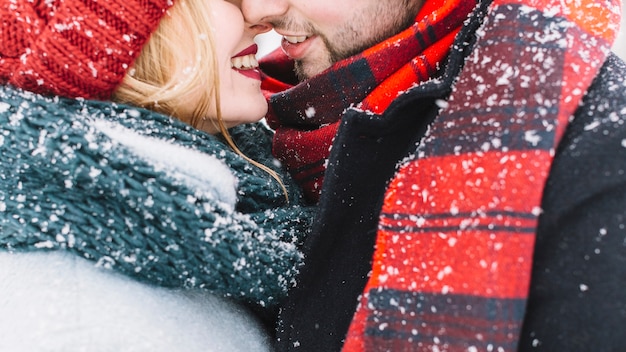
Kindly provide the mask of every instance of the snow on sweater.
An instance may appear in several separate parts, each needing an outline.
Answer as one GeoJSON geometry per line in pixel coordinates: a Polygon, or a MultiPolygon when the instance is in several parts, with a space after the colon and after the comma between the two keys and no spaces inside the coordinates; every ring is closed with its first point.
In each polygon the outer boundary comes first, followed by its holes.
{"type": "MultiPolygon", "coordinates": [[[[280,185],[266,173],[240,157],[218,138],[198,131],[173,119],[148,111],[104,102],[51,98],[4,87],[0,91],[0,175],[0,250],[15,252],[50,250],[64,250],[90,260],[100,267],[109,268],[142,282],[173,288],[198,288],[263,307],[275,305],[294,283],[302,257],[298,248],[308,228],[312,209],[301,206],[301,195],[287,177],[283,175],[290,194],[290,203],[286,201],[280,185]]],[[[270,153],[270,134],[261,124],[242,126],[232,131],[233,137],[247,155],[280,171],[270,153]]]]}

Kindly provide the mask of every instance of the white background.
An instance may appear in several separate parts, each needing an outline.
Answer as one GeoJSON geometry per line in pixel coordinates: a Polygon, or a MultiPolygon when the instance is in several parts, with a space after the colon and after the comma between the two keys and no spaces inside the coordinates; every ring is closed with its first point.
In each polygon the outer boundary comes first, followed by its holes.
{"type": "Polygon", "coordinates": [[[614,45],[614,50],[622,59],[626,60],[626,0],[622,2],[622,10],[621,29],[617,39],[614,45]]]}

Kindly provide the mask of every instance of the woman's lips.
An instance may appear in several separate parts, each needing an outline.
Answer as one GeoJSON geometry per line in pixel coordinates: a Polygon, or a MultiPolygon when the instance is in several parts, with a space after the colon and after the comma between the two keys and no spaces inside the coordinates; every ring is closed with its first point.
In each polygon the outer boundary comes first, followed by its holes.
{"type": "Polygon", "coordinates": [[[260,81],[261,79],[261,74],[259,70],[255,68],[256,69],[240,69],[232,68],[236,71],[244,76],[248,77],[249,78],[255,79],[260,81]]]}
{"type": "Polygon", "coordinates": [[[240,52],[234,56],[233,55],[234,58],[237,57],[249,55],[251,54],[256,55],[258,51],[258,45],[256,44],[252,44],[252,45],[245,49],[240,52]]]}
{"type": "Polygon", "coordinates": [[[253,44],[248,47],[237,54],[231,58],[232,69],[236,71],[246,77],[261,81],[261,74],[258,68],[258,63],[255,56],[258,51],[258,46],[255,44],[253,44]]]}

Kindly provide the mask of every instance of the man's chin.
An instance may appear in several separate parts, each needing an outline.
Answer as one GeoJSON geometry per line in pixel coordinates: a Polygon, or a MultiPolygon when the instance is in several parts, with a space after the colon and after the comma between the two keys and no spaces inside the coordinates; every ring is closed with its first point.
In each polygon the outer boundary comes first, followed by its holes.
{"type": "Polygon", "coordinates": [[[328,69],[332,65],[328,64],[316,64],[306,63],[302,61],[296,61],[294,67],[294,71],[299,81],[304,81],[309,79],[323,72],[328,69]]]}
{"type": "Polygon", "coordinates": [[[304,81],[310,78],[310,77],[306,72],[304,65],[300,61],[296,61],[294,65],[294,71],[298,81],[304,81]]]}

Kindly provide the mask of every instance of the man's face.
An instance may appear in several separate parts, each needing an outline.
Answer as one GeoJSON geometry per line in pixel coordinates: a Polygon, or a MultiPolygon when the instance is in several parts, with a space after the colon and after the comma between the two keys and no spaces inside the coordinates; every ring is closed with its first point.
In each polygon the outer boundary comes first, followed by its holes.
{"type": "Polygon", "coordinates": [[[309,78],[322,72],[336,62],[352,56],[401,31],[412,24],[423,0],[231,0],[239,3],[247,22],[254,23],[272,24],[277,33],[283,36],[282,47],[286,54],[295,60],[297,73],[301,79],[309,78]]]}

